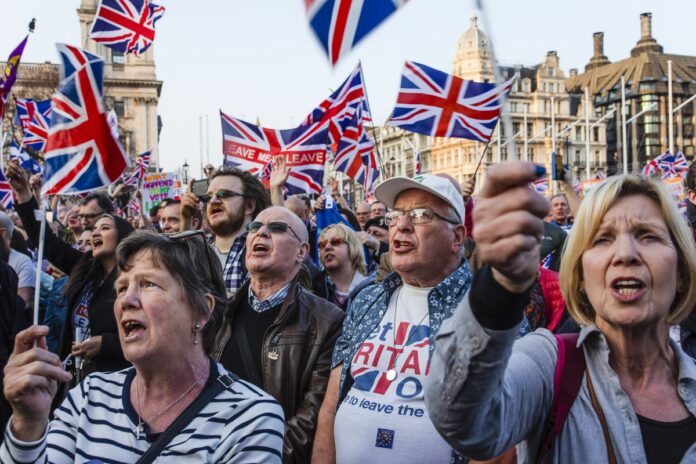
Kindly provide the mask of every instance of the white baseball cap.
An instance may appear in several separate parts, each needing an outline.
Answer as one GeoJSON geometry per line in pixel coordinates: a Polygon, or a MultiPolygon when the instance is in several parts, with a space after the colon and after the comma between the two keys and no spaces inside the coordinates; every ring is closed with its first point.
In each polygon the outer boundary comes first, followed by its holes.
{"type": "Polygon", "coordinates": [[[393,209],[395,201],[399,194],[406,190],[413,189],[421,190],[429,193],[441,199],[454,209],[461,223],[464,223],[465,209],[462,194],[458,192],[453,183],[447,178],[429,174],[419,174],[412,178],[402,177],[395,177],[388,179],[380,184],[375,190],[375,197],[389,207],[393,209]]]}

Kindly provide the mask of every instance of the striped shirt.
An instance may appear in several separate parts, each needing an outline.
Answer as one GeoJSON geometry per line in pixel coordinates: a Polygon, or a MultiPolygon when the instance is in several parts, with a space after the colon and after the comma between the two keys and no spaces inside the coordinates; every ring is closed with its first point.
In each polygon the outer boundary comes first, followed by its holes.
{"type": "MultiPolygon", "coordinates": [[[[119,372],[90,374],[81,384],[70,391],[67,398],[55,412],[55,418],[49,423],[47,431],[39,441],[29,443],[18,441],[12,434],[8,425],[0,453],[1,463],[87,463],[113,463],[136,462],[157,437],[150,434],[143,434],[139,440],[135,431],[139,420],[130,400],[130,386],[135,375],[134,367],[119,372]]],[[[238,379],[206,405],[198,414],[163,450],[157,460],[158,463],[170,463],[187,462],[230,463],[281,463],[283,445],[284,417],[282,408],[271,396],[249,383],[238,379]]],[[[218,373],[227,374],[226,370],[219,364],[211,363],[211,381],[217,381],[218,373]]]]}

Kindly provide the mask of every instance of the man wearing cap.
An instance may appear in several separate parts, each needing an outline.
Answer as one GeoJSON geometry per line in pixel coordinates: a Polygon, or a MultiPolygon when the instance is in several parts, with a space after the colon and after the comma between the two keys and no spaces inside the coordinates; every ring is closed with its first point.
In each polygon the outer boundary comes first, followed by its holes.
{"type": "Polygon", "coordinates": [[[411,179],[400,177],[389,179],[376,188],[375,196],[391,209],[385,217],[388,233],[391,263],[396,272],[386,277],[383,281],[360,292],[351,305],[333,355],[332,370],[326,395],[319,414],[319,421],[312,463],[355,462],[409,462],[449,463],[453,452],[432,426],[423,398],[424,381],[428,375],[434,336],[443,321],[451,316],[462,300],[470,285],[471,276],[467,262],[461,259],[461,247],[465,239],[464,204],[461,195],[448,179],[426,174],[411,179]]]}

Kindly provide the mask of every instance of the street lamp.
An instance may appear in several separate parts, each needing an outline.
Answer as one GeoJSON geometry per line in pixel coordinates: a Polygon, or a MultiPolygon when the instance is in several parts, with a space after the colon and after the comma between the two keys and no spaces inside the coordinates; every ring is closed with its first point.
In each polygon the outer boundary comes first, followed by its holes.
{"type": "Polygon", "coordinates": [[[188,172],[189,166],[186,160],[185,161],[182,167],[183,171],[183,182],[185,185],[188,184],[188,172]]]}

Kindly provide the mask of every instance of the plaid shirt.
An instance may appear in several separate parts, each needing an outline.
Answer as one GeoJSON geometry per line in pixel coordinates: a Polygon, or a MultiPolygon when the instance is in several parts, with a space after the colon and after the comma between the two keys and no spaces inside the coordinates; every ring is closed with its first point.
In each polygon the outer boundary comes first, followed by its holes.
{"type": "Polygon", "coordinates": [[[251,286],[249,286],[248,299],[250,305],[253,310],[259,313],[264,312],[274,307],[274,306],[282,304],[286,297],[290,288],[290,284],[288,284],[264,300],[259,300],[254,294],[251,286]]]}
{"type": "MultiPolygon", "coordinates": [[[[244,264],[244,259],[247,231],[245,231],[238,237],[234,241],[229,254],[224,265],[223,274],[226,289],[228,297],[232,297],[242,285],[246,279],[248,274],[244,264]]],[[[214,236],[211,239],[211,245],[214,244],[214,236]]]]}

